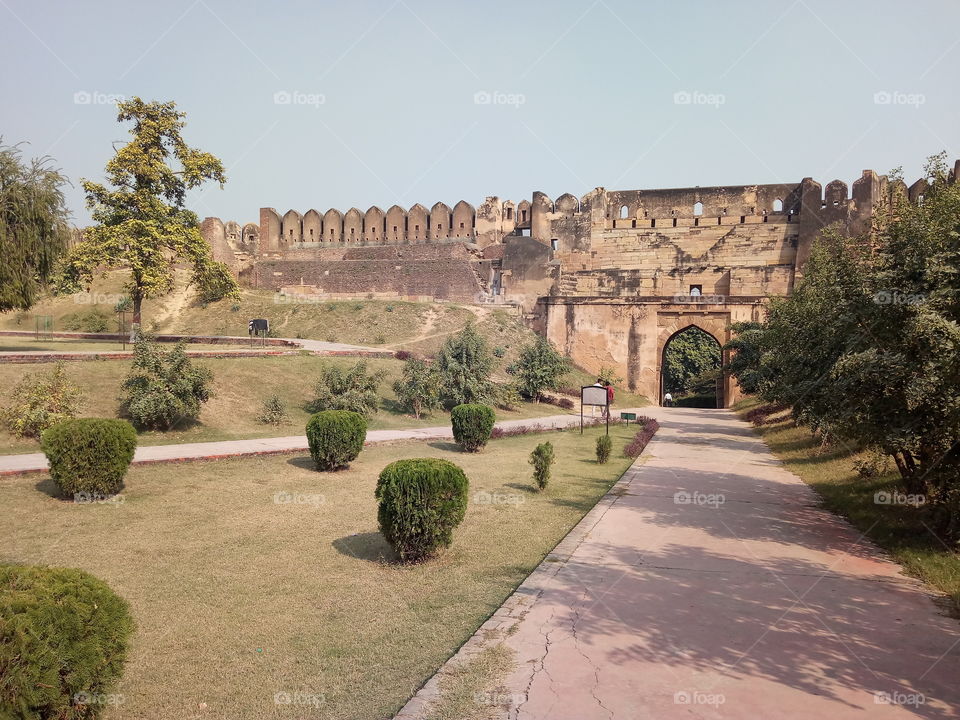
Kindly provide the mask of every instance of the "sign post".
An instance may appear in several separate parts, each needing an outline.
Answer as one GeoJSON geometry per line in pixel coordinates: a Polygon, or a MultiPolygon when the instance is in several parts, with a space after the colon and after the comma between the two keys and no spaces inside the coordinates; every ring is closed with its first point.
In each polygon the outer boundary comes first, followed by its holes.
{"type": "Polygon", "coordinates": [[[601,386],[594,385],[581,387],[580,430],[583,435],[583,409],[585,405],[604,408],[606,423],[606,434],[609,435],[609,401],[608,388],[601,386]]]}

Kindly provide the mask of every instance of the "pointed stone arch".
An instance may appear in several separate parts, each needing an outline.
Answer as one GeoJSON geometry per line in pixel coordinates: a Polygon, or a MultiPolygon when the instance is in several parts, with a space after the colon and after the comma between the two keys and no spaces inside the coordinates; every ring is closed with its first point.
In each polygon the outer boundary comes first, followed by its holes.
{"type": "Polygon", "coordinates": [[[464,239],[468,239],[474,237],[475,213],[475,208],[465,201],[461,200],[454,207],[452,213],[452,225],[450,236],[464,239]]]}
{"type": "Polygon", "coordinates": [[[397,244],[402,242],[406,239],[407,227],[406,229],[407,213],[403,208],[397,205],[394,205],[388,209],[385,218],[385,241],[390,243],[397,244]]]}
{"type": "Polygon", "coordinates": [[[343,217],[339,210],[331,208],[323,215],[323,236],[324,242],[333,243],[339,243],[343,241],[343,217]]]}
{"type": "Polygon", "coordinates": [[[449,237],[450,229],[450,225],[452,221],[452,214],[450,208],[442,202],[438,202],[431,208],[430,215],[430,232],[429,237],[433,239],[439,239],[449,237]]]}
{"type": "Polygon", "coordinates": [[[318,211],[314,209],[310,209],[303,215],[302,226],[303,241],[313,243],[322,241],[322,219],[318,211]]]}
{"type": "MultiPolygon", "coordinates": [[[[662,319],[658,316],[657,367],[657,376],[659,380],[659,397],[654,399],[657,404],[661,404],[666,390],[664,382],[666,352],[672,340],[692,328],[696,328],[712,338],[717,345],[721,360],[721,367],[726,365],[726,357],[722,347],[730,340],[729,319],[724,316],[699,316],[694,318],[682,316],[668,316],[662,319]]],[[[729,380],[722,371],[717,386],[717,408],[726,407],[731,392],[729,380]]]]}
{"type": "Polygon", "coordinates": [[[344,216],[343,227],[343,239],[345,244],[352,245],[360,245],[363,235],[363,216],[359,210],[355,207],[349,209],[344,216]]]}
{"type": "Polygon", "coordinates": [[[282,226],[281,239],[280,243],[281,247],[292,245],[293,243],[302,241],[302,217],[297,211],[290,209],[283,215],[282,226]]]}
{"type": "Polygon", "coordinates": [[[364,242],[371,244],[382,244],[384,233],[384,213],[378,206],[371,206],[364,215],[364,242]]]}
{"type": "Polygon", "coordinates": [[[427,241],[430,236],[430,227],[429,229],[430,217],[429,210],[421,204],[415,203],[409,210],[406,215],[407,223],[407,240],[411,243],[422,243],[427,241]]]}

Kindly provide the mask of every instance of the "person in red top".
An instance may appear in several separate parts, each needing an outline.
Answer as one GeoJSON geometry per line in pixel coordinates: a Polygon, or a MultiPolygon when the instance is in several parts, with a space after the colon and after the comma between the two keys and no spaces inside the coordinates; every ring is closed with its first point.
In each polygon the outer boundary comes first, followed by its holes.
{"type": "Polygon", "coordinates": [[[603,417],[606,417],[609,412],[610,405],[612,406],[614,399],[614,389],[612,385],[609,381],[603,381],[603,385],[605,386],[607,393],[607,400],[608,404],[604,411],[603,417]]]}

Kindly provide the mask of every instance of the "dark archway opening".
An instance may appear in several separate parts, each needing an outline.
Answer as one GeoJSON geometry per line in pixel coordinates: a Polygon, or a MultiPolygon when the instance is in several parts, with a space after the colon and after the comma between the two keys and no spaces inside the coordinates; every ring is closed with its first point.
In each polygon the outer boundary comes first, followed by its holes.
{"type": "Polygon", "coordinates": [[[721,345],[713,336],[695,325],[691,325],[671,335],[665,344],[661,359],[661,405],[668,392],[672,397],[673,405],[686,407],[719,408],[724,407],[721,345]]]}

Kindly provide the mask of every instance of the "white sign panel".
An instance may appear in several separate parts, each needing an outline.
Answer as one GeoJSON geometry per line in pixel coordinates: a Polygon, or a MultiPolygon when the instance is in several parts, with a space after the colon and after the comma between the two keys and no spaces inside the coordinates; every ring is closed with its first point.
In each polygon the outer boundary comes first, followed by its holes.
{"type": "Polygon", "coordinates": [[[607,406],[607,388],[595,386],[587,386],[581,388],[581,400],[583,405],[600,406],[607,406]]]}

